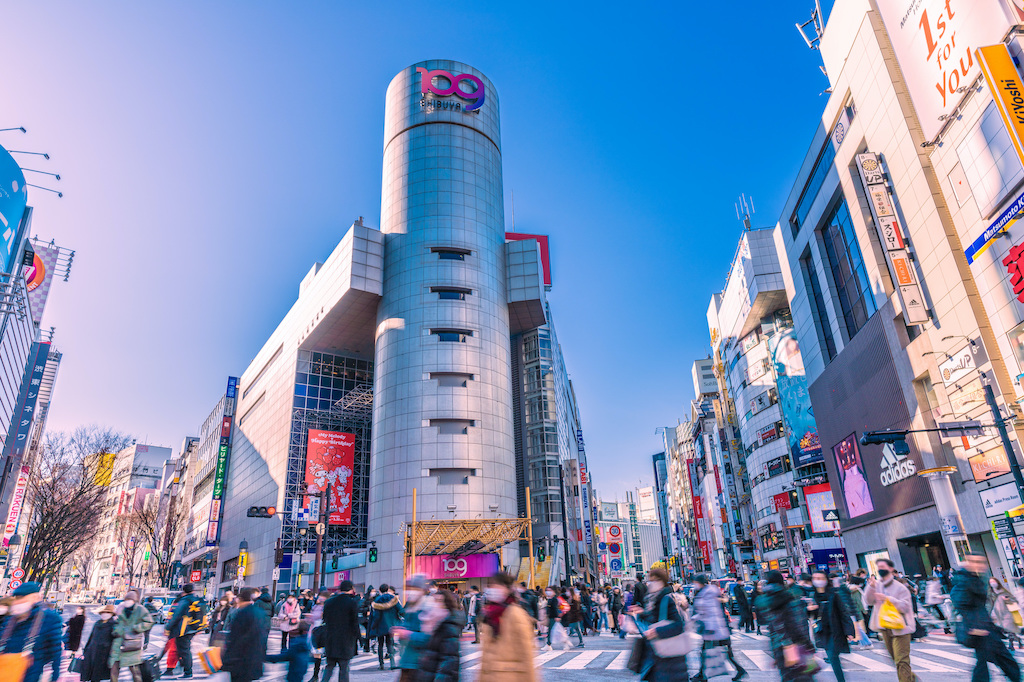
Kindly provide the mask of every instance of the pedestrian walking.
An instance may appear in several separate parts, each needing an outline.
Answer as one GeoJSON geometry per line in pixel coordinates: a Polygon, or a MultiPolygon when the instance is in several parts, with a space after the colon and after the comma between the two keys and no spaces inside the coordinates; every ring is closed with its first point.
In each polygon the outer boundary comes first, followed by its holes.
{"type": "Polygon", "coordinates": [[[855,631],[852,617],[837,587],[833,586],[824,571],[816,571],[812,576],[812,584],[814,588],[813,603],[807,607],[811,615],[816,646],[826,652],[825,662],[830,664],[838,682],[846,682],[840,659],[840,653],[850,653],[849,642],[855,638],[855,631]]]}
{"type": "Polygon", "coordinates": [[[594,607],[593,599],[590,590],[585,584],[579,591],[582,620],[581,622],[584,635],[588,635],[591,631],[595,630],[594,607]]]}
{"type": "Polygon", "coordinates": [[[262,598],[262,594],[258,594],[256,588],[244,587],[239,593],[235,610],[231,617],[230,627],[227,631],[225,644],[221,654],[222,670],[229,673],[231,682],[252,682],[263,675],[270,621],[265,607],[258,603],[262,598]]]}
{"type": "Polygon", "coordinates": [[[81,646],[81,640],[86,620],[84,607],[79,606],[76,609],[75,615],[70,618],[65,625],[67,630],[65,634],[64,642],[66,650],[73,654],[78,651],[81,646]]]}
{"type": "Polygon", "coordinates": [[[400,682],[413,682],[418,669],[420,656],[429,639],[429,635],[422,632],[420,617],[423,609],[433,607],[433,598],[427,595],[427,581],[424,575],[416,574],[407,580],[405,611],[403,624],[392,629],[392,635],[403,643],[399,660],[400,682]]]}
{"type": "Polygon", "coordinates": [[[766,583],[763,579],[754,583],[754,588],[749,599],[756,626],[756,634],[761,636],[761,629],[764,624],[756,606],[757,600],[764,592],[766,585],[766,583]]]}
{"type": "Polygon", "coordinates": [[[539,619],[539,598],[538,593],[530,589],[528,589],[525,582],[520,582],[515,591],[519,600],[520,605],[534,622],[539,619]]]}
{"type": "MultiPolygon", "coordinates": [[[[870,577],[865,590],[865,602],[873,606],[869,625],[873,631],[880,632],[888,652],[896,667],[899,682],[914,682],[915,678],[910,661],[910,648],[911,638],[916,629],[913,608],[912,596],[909,589],[894,577],[895,565],[891,560],[882,558],[876,561],[878,578],[870,577]],[[898,612],[897,621],[902,620],[903,627],[896,627],[897,623],[889,622],[883,623],[882,614],[883,607],[895,615],[891,607],[895,607],[898,612]]],[[[984,594],[984,583],[981,590],[984,594]]]]}
{"type": "Polygon", "coordinates": [[[232,610],[231,603],[231,597],[230,592],[221,596],[216,606],[210,616],[210,633],[209,642],[211,646],[222,646],[224,641],[226,624],[232,610]]]}
{"type": "MultiPolygon", "coordinates": [[[[637,619],[638,625],[648,624],[641,634],[649,641],[674,638],[683,634],[685,623],[683,615],[678,609],[670,586],[667,572],[659,568],[654,568],[648,574],[650,598],[645,609],[638,604],[631,605],[630,611],[637,619]]],[[[659,657],[652,646],[647,646],[640,666],[640,679],[655,682],[675,682],[689,679],[686,656],[659,657]]],[[[721,613],[721,607],[719,603],[717,608],[721,613]]]]}
{"type": "Polygon", "coordinates": [[[308,639],[309,625],[308,621],[300,619],[291,631],[290,644],[287,650],[275,655],[271,654],[266,656],[267,661],[273,663],[288,663],[286,678],[286,682],[302,682],[309,667],[311,658],[310,644],[308,639]]]}
{"type": "Polygon", "coordinates": [[[364,633],[362,639],[364,652],[371,652],[371,647],[375,648],[375,644],[371,644],[371,639],[369,635],[369,616],[372,606],[373,601],[379,594],[371,584],[367,589],[360,603],[359,622],[364,633]]]}
{"type": "MultiPolygon", "coordinates": [[[[574,632],[578,638],[578,646],[581,648],[585,647],[582,631],[582,620],[583,622],[581,603],[578,595],[574,589],[564,595],[568,603],[568,610],[561,616],[561,623],[566,629],[570,637],[574,632]]],[[[566,650],[570,647],[567,640],[565,647],[566,650]]]]}
{"type": "Polygon", "coordinates": [[[545,606],[546,636],[546,642],[545,651],[552,651],[552,636],[555,624],[560,623],[560,616],[559,601],[554,588],[549,586],[545,591],[545,606]]]}
{"type": "Polygon", "coordinates": [[[840,594],[848,601],[847,606],[854,621],[855,637],[862,648],[869,648],[873,645],[865,627],[866,617],[866,612],[863,595],[867,583],[863,577],[851,574],[842,586],[845,591],[840,594]]]}
{"type": "Polygon", "coordinates": [[[987,589],[982,576],[987,570],[987,559],[981,554],[969,554],[963,562],[963,566],[954,576],[951,598],[953,605],[961,616],[961,621],[956,626],[956,641],[962,645],[975,650],[976,664],[971,682],[987,682],[990,678],[988,663],[995,663],[1011,682],[1021,682],[1020,666],[1007,649],[999,635],[997,626],[990,617],[987,589]]]}
{"type": "Polygon", "coordinates": [[[945,633],[949,635],[951,631],[947,615],[942,609],[947,597],[944,592],[943,583],[939,577],[933,577],[927,581],[925,588],[925,603],[926,611],[933,613],[942,624],[945,633]]]}
{"type": "Polygon", "coordinates": [[[357,655],[360,639],[360,627],[359,623],[360,599],[356,596],[351,580],[345,580],[340,583],[338,593],[326,600],[323,609],[323,623],[326,630],[326,637],[323,655],[326,659],[323,682],[330,682],[336,667],[339,671],[338,682],[349,682],[349,667],[351,659],[357,655]]]}
{"type": "Polygon", "coordinates": [[[479,643],[479,630],[478,619],[482,609],[483,602],[478,585],[471,585],[468,594],[462,598],[462,604],[467,620],[467,624],[472,627],[474,634],[473,644],[479,643]]]}
{"type": "Polygon", "coordinates": [[[322,631],[323,637],[320,638],[319,645],[313,635],[313,630],[323,624],[323,612],[326,601],[330,596],[329,590],[321,590],[313,606],[308,614],[304,614],[303,619],[309,623],[310,633],[311,654],[314,666],[313,674],[309,682],[318,682],[320,673],[323,656],[323,644],[326,640],[326,627],[322,631]]]}
{"type": "Polygon", "coordinates": [[[178,660],[182,663],[183,672],[182,679],[191,678],[193,674],[193,661],[191,649],[191,644],[194,637],[200,630],[206,628],[206,608],[202,598],[194,593],[194,586],[191,582],[182,587],[182,594],[165,629],[169,639],[174,637],[178,660]]]}
{"type": "Polygon", "coordinates": [[[273,600],[268,587],[262,587],[256,601],[257,605],[264,613],[269,623],[275,612],[273,600]]]}
{"type": "Polygon", "coordinates": [[[80,675],[81,682],[103,682],[111,679],[110,658],[113,636],[115,608],[111,605],[105,605],[99,609],[99,620],[93,626],[83,652],[80,675]]]}
{"type": "Polygon", "coordinates": [[[534,662],[533,625],[531,617],[520,605],[513,587],[515,579],[507,573],[499,572],[492,577],[492,581],[485,593],[485,602],[482,615],[481,636],[480,679],[490,682],[534,682],[537,678],[534,662]]]}
{"type": "Polygon", "coordinates": [[[772,655],[783,682],[810,682],[818,668],[813,657],[813,647],[810,641],[805,607],[801,599],[795,596],[779,571],[771,570],[767,572],[762,594],[755,600],[754,607],[758,614],[758,622],[768,629],[772,655]]]}
{"type": "MultiPolygon", "coordinates": [[[[142,670],[145,634],[153,626],[153,620],[148,610],[138,603],[138,594],[134,591],[129,591],[122,602],[114,624],[112,645],[109,660],[112,680],[117,680],[120,670],[128,669],[134,682],[142,682],[142,670]]],[[[190,664],[182,678],[192,677],[190,664]]]]}
{"type": "Polygon", "coordinates": [[[388,585],[382,584],[380,588],[380,594],[372,603],[368,626],[370,637],[376,638],[379,669],[384,670],[385,646],[390,664],[390,669],[397,669],[394,654],[394,642],[391,633],[391,629],[400,623],[404,614],[403,608],[396,595],[391,592],[388,585]]]}
{"type": "Polygon", "coordinates": [[[993,621],[1002,631],[1006,636],[1008,647],[1011,652],[1015,649],[1015,644],[1020,645],[1019,635],[1021,623],[1021,617],[1017,600],[1003,584],[994,576],[990,576],[989,581],[988,608],[993,621]]]}
{"type": "Polygon", "coordinates": [[[302,617],[302,610],[297,598],[293,595],[289,595],[282,604],[278,612],[279,624],[279,629],[281,632],[281,646],[280,651],[282,654],[286,651],[290,634],[297,629],[302,617]]]}
{"type": "Polygon", "coordinates": [[[620,587],[617,586],[613,588],[609,601],[609,610],[611,617],[611,627],[613,632],[619,633],[619,618],[622,612],[624,605],[623,595],[620,587]]]}
{"type": "MultiPolygon", "coordinates": [[[[703,639],[700,658],[700,668],[693,680],[702,682],[720,673],[712,672],[724,668],[724,662],[727,657],[737,671],[734,680],[740,680],[748,674],[735,658],[731,645],[731,637],[728,620],[720,589],[715,585],[710,583],[706,574],[699,574],[694,577],[695,592],[693,598],[693,610],[698,632],[703,639]]],[[[657,573],[659,581],[649,586],[653,593],[654,588],[663,584],[660,577],[664,569],[652,569],[651,574],[657,573]]]]}
{"type": "Polygon", "coordinates": [[[609,612],[609,599],[604,589],[595,595],[595,602],[598,614],[597,632],[599,633],[609,628],[608,620],[609,612]]]}
{"type": "Polygon", "coordinates": [[[421,614],[421,629],[431,636],[423,649],[416,677],[417,682],[458,682],[460,665],[460,636],[465,624],[465,619],[459,609],[459,600],[449,590],[439,590],[432,598],[434,602],[433,607],[421,614]]]}
{"type": "Polygon", "coordinates": [[[747,633],[753,632],[754,627],[753,618],[753,610],[745,588],[745,584],[741,582],[735,585],[733,589],[734,598],[736,602],[739,619],[739,627],[744,629],[747,633]]]}

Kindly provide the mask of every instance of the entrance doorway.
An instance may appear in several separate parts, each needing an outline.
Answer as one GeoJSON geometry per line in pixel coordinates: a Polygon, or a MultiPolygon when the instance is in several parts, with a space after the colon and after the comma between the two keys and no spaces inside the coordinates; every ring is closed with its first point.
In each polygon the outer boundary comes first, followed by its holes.
{"type": "Polygon", "coordinates": [[[951,566],[940,533],[935,532],[922,535],[898,539],[897,543],[904,569],[904,573],[908,576],[921,575],[926,577],[930,576],[934,567],[940,564],[946,571],[951,566]]]}

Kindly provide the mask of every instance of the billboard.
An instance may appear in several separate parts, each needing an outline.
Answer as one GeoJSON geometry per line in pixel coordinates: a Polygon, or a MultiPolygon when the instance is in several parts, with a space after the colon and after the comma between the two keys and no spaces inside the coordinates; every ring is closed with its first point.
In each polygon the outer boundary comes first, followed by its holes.
{"type": "Polygon", "coordinates": [[[969,457],[968,461],[970,465],[975,482],[981,482],[1002,475],[1010,473],[1011,469],[1004,450],[1001,446],[985,452],[981,454],[969,457]]]}
{"type": "Polygon", "coordinates": [[[309,429],[308,433],[305,481],[311,494],[321,492],[330,485],[329,514],[329,523],[333,525],[352,525],[352,479],[354,470],[355,448],[355,434],[309,429]]]}
{"type": "Polygon", "coordinates": [[[18,250],[20,230],[27,203],[27,187],[23,173],[18,164],[4,148],[0,146],[0,266],[3,272],[8,273],[12,272],[12,261],[18,250]]]}
{"type": "Polygon", "coordinates": [[[1005,124],[1013,145],[1019,158],[1024,162],[1024,116],[1020,114],[1024,88],[1008,48],[1004,43],[980,48],[977,52],[978,61],[984,73],[995,102],[1005,124]]]}
{"type": "Polygon", "coordinates": [[[834,532],[839,530],[839,522],[824,520],[824,510],[837,509],[829,483],[818,485],[806,486],[802,489],[804,494],[811,528],[813,533],[834,532]]]}
{"type": "Polygon", "coordinates": [[[811,402],[799,343],[793,330],[788,330],[773,337],[768,343],[776,378],[778,396],[790,449],[793,468],[797,468],[822,461],[823,457],[811,402]]]}
{"type": "Polygon", "coordinates": [[[99,453],[95,456],[96,468],[94,479],[95,486],[109,486],[111,482],[116,453],[99,453]]]}
{"type": "Polygon", "coordinates": [[[206,546],[213,546],[217,544],[219,537],[223,507],[222,502],[227,480],[227,467],[230,459],[232,444],[232,431],[237,383],[237,377],[228,377],[224,403],[224,414],[222,420],[212,496],[209,514],[209,521],[207,531],[206,546]]]}
{"type": "Polygon", "coordinates": [[[874,507],[865,469],[861,458],[857,441],[857,434],[853,433],[832,448],[840,478],[839,482],[842,490],[848,517],[852,519],[873,511],[874,507]]]}
{"type": "Polygon", "coordinates": [[[16,407],[13,414],[9,432],[3,448],[3,457],[14,458],[15,464],[19,463],[27,448],[29,441],[29,434],[34,417],[40,389],[51,345],[49,342],[36,342],[31,346],[16,407]]]}
{"type": "Polygon", "coordinates": [[[30,308],[33,320],[38,323],[41,319],[52,283],[60,251],[59,247],[45,243],[38,243],[33,245],[35,254],[32,265],[25,267],[24,276],[27,288],[30,308]]]}
{"type": "Polygon", "coordinates": [[[959,87],[969,88],[981,71],[974,53],[979,48],[1000,42],[1011,26],[1002,0],[878,0],[878,7],[926,140],[933,140],[943,126],[943,120],[951,114],[964,95],[958,92],[959,87]]]}
{"type": "MultiPolygon", "coordinates": [[[[410,574],[420,573],[433,580],[456,580],[471,578],[491,577],[500,570],[500,555],[495,553],[471,554],[463,556],[439,555],[419,555],[415,557],[415,570],[410,570],[410,574]]],[[[411,569],[412,556],[406,559],[411,569]]]]}

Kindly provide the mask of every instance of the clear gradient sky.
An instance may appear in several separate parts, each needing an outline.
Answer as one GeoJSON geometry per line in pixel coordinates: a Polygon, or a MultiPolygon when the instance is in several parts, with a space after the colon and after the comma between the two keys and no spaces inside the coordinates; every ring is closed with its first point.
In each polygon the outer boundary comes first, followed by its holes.
{"type": "Polygon", "coordinates": [[[271,2],[255,1],[5,3],[0,48],[0,128],[25,125],[29,134],[0,133],[0,145],[49,152],[53,160],[21,156],[22,166],[61,173],[60,184],[37,174],[28,181],[63,189],[63,199],[30,189],[35,235],[77,250],[70,282],[55,284],[44,320],[64,354],[50,416],[50,429],[97,422],[131,432],[143,442],[177,447],[211,411],[229,375],[241,373],[298,295],[298,283],[314,261],[325,259],[356,216],[379,226],[384,93],[396,72],[424,58],[451,58],[471,63],[487,74],[500,91],[506,218],[510,228],[513,190],[516,231],[550,234],[554,284],[549,300],[582,411],[589,462],[598,490],[609,498],[652,478],[650,455],[662,449],[655,427],[677,423],[693,396],[690,364],[708,353],[706,312],[711,294],[722,289],[741,229],[733,203],[742,191],[754,197],[757,225],[775,224],[826,101],[818,54],[807,49],[793,25],[809,18],[812,0],[717,3],[271,2]]]}

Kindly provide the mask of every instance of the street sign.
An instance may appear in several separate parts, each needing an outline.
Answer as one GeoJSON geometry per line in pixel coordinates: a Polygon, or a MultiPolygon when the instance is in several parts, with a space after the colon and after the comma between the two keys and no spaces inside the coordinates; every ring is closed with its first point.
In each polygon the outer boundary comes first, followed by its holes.
{"type": "Polygon", "coordinates": [[[829,509],[825,508],[827,509],[822,509],[823,520],[826,522],[836,522],[840,521],[837,509],[829,509]]]}
{"type": "Polygon", "coordinates": [[[316,527],[316,531],[317,535],[324,536],[326,529],[326,524],[322,521],[317,523],[316,527]]]}
{"type": "Polygon", "coordinates": [[[985,430],[980,421],[976,420],[969,421],[941,422],[937,425],[941,433],[945,437],[979,437],[984,435],[985,430]]]}
{"type": "Polygon", "coordinates": [[[25,577],[26,573],[24,569],[19,567],[15,569],[12,573],[12,578],[16,580],[21,580],[25,577]]]}
{"type": "Polygon", "coordinates": [[[202,575],[200,570],[192,570],[190,574],[190,583],[197,583],[201,581],[202,575]]]}
{"type": "Polygon", "coordinates": [[[245,576],[246,571],[246,567],[244,566],[239,566],[238,569],[238,577],[241,578],[245,576]]]}
{"type": "Polygon", "coordinates": [[[280,580],[280,568],[275,567],[272,572],[272,581],[276,581],[280,580]]]}
{"type": "Polygon", "coordinates": [[[10,581],[9,587],[11,590],[15,589],[20,586],[21,586],[22,582],[23,581],[16,579],[14,579],[10,581]]]}

